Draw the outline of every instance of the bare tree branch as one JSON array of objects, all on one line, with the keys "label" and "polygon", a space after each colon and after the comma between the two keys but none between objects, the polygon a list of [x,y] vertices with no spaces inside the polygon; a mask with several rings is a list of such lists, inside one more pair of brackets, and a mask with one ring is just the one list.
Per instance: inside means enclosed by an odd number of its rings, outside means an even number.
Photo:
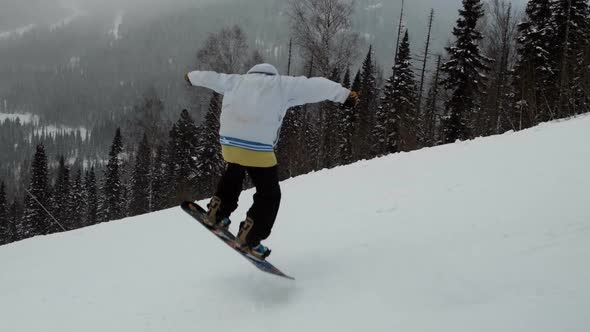
[{"label": "bare tree branch", "polygon": [[248,47],[245,34],[241,28],[237,26],[224,28],[220,32],[210,35],[203,46],[197,54],[197,59],[201,67],[211,70],[227,73],[241,73],[245,71],[245,65],[248,55]]},{"label": "bare tree branch", "polygon": [[291,27],[293,34],[293,42],[302,49],[305,63],[313,63],[313,68],[323,76],[329,76],[334,69],[344,71],[358,55],[359,35],[351,31],[353,7],[351,2],[343,0],[290,0],[288,13],[291,23]]}]

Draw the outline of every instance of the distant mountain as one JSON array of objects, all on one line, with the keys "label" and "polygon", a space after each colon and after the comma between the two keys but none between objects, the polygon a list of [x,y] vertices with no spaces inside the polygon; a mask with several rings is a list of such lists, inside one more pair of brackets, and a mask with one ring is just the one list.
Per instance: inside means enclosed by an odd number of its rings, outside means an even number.
[{"label": "distant mountain", "polygon": [[[196,67],[195,55],[208,34],[228,25],[239,24],[246,30],[252,47],[258,48],[267,61],[282,69],[286,68],[289,36],[289,23],[285,14],[287,0],[210,0],[204,1],[174,0],[170,2],[129,0],[121,2],[109,1],[79,0],[75,2],[38,0],[10,0],[8,5],[2,5],[0,22],[10,31],[18,31],[9,38],[0,39],[0,101],[6,100],[7,114],[17,109],[40,115],[43,121],[81,125],[131,108],[149,88],[154,87],[170,112],[175,114],[183,106],[198,112],[204,107],[195,104],[179,79],[185,71]],[[373,44],[379,66],[389,75],[393,59],[393,51],[401,1],[379,0],[356,0],[357,7],[354,18],[356,31],[364,38],[361,53],[366,52],[369,44]],[[409,29],[412,53],[417,57],[422,53],[426,31],[426,23],[430,8],[435,7],[435,17],[432,53],[440,53],[450,37],[450,31],[456,20],[461,0],[437,2],[433,0],[406,1],[404,25]]]}]

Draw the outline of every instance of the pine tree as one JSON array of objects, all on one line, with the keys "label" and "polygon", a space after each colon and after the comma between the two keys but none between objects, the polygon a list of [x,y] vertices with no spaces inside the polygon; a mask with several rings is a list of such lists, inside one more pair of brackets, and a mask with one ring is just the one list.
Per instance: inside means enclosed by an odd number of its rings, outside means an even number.
[{"label": "pine tree", "polygon": [[121,132],[120,128],[117,128],[109,154],[109,160],[106,167],[102,189],[102,198],[101,211],[102,217],[101,221],[110,221],[119,219],[123,217],[124,213],[122,206],[123,189],[121,179],[121,171],[120,167],[121,163],[119,156],[123,151],[123,146]]},{"label": "pine tree", "polygon": [[[350,113],[352,116],[347,123],[347,127],[350,131],[350,142],[349,140],[350,147],[349,151],[350,151],[349,157],[344,157],[350,159],[350,162],[345,162],[345,164],[356,161],[360,160],[360,156],[361,152],[359,151],[358,134],[359,130],[360,114],[359,109],[360,105],[357,105],[350,109]],[[360,68],[355,75],[350,90],[359,93],[362,85],[361,72]],[[343,148],[349,148],[344,146]],[[347,156],[344,153],[343,156]]]},{"label": "pine tree", "polygon": [[21,239],[19,236],[18,225],[20,220],[22,220],[22,208],[15,198],[10,207],[8,213],[8,217],[10,228],[11,242],[15,242]]},{"label": "pine tree", "polygon": [[[52,192],[51,203],[51,211],[53,215],[62,225],[68,229],[72,229],[72,224],[70,206],[70,181],[69,168],[65,163],[65,159],[61,155],[59,162],[56,181]],[[60,230],[58,225],[52,223],[51,232],[57,232]]]},{"label": "pine tree", "polygon": [[49,203],[48,184],[48,170],[47,159],[44,146],[40,143],[36,148],[36,152],[31,167],[31,182],[28,190],[30,194],[26,196],[25,203],[25,209],[24,214],[19,226],[17,228],[18,232],[17,236],[20,240],[38,235],[48,234],[51,226],[47,213],[43,207],[48,208]]},{"label": "pine tree", "polygon": [[278,162],[281,166],[279,169],[279,177],[281,180],[293,177],[300,174],[303,156],[302,155],[303,152],[300,145],[300,140],[303,120],[302,117],[304,114],[301,107],[294,107],[286,112],[282,127],[281,126],[280,137],[277,147],[277,156]]},{"label": "pine tree", "polygon": [[418,96],[417,103],[418,113],[420,113],[422,109],[422,104],[424,88],[427,63],[429,55],[429,51],[431,40],[431,35],[434,17],[434,10],[432,8],[429,16],[428,31],[425,46],[423,59],[422,63],[422,67],[418,92]]},{"label": "pine tree", "polygon": [[203,197],[209,197],[214,194],[218,182],[225,168],[225,163],[221,154],[221,149],[219,133],[221,108],[221,97],[218,93],[213,93],[205,120],[199,131],[200,135],[198,140],[197,153],[197,173],[199,176],[199,194]]},{"label": "pine tree", "polygon": [[[404,14],[405,2],[406,1],[402,0],[401,4],[399,21],[396,36],[396,41],[395,48],[394,63],[398,62],[397,61],[398,55],[400,42],[402,37],[402,33],[404,26],[403,22]],[[394,71],[391,76],[395,76],[395,68],[394,66]]]},{"label": "pine tree", "polygon": [[549,120],[552,109],[549,103],[553,103],[551,96],[554,94],[551,81],[552,74],[555,70],[550,63],[551,40],[554,33],[549,23],[551,18],[551,0],[529,0],[526,9],[526,20],[518,26],[520,35],[518,42],[519,59],[515,69],[515,76],[514,83],[516,111],[519,119],[518,129],[530,127],[540,122]]},{"label": "pine tree", "polygon": [[164,146],[158,146],[151,171],[152,177],[152,186],[150,202],[150,211],[158,211],[167,208],[168,196],[167,177],[166,177],[168,168],[166,164],[166,152]]},{"label": "pine tree", "polygon": [[[300,133],[302,124],[302,107],[294,107],[286,112],[280,132],[280,138],[277,145],[277,158],[280,165],[283,165],[279,169],[279,179],[286,179],[298,175],[302,160],[301,151],[299,144]],[[287,75],[291,75],[292,59],[292,39],[290,39],[289,45],[287,71]]]},{"label": "pine tree", "polygon": [[318,105],[306,105],[303,107],[302,114],[303,120],[300,134],[302,135],[300,141],[302,145],[301,149],[306,152],[302,156],[304,160],[302,164],[302,169],[301,174],[305,174],[315,170],[319,170],[321,166],[320,157],[320,142],[321,142],[317,116],[318,112]]},{"label": "pine tree", "polygon": [[197,151],[198,131],[191,116],[186,109],[181,112],[180,118],[171,131],[169,144],[168,155],[171,168],[167,176],[171,178],[174,185],[170,193],[171,205],[179,205],[183,200],[193,200],[196,196],[196,187],[195,180],[199,178],[197,166]]},{"label": "pine tree", "polygon": [[550,56],[552,66],[558,70],[559,75],[555,77],[558,94],[558,103],[555,116],[559,118],[576,114],[587,107],[581,103],[585,99],[582,79],[584,71],[585,50],[590,41],[588,35],[588,25],[590,25],[590,18],[588,0],[554,0],[551,5],[552,16],[549,24],[554,34]]},{"label": "pine tree", "polygon": [[74,181],[72,182],[68,200],[68,210],[70,214],[69,219],[70,223],[68,229],[74,229],[84,227],[86,224],[85,217],[85,212],[87,209],[87,201],[84,193],[84,189],[82,181],[82,172],[81,168],[78,168]]},{"label": "pine tree", "polygon": [[[301,167],[300,174],[304,174],[320,168],[320,134],[319,132],[317,114],[318,114],[317,105],[302,105],[301,128],[299,140],[303,151],[305,151],[301,159]],[[311,53],[310,61],[307,63],[308,77],[313,77],[314,69],[314,55]]]},{"label": "pine tree", "polygon": [[[282,165],[279,169],[279,179],[282,180],[290,178],[298,174],[302,160],[300,147],[298,146],[299,142],[299,134],[301,130],[302,120],[302,107],[293,107],[285,112],[285,117],[283,121],[283,125],[279,134],[280,138],[277,144],[277,159],[280,165]],[[292,37],[289,41],[289,54],[287,64],[287,75],[291,75],[291,67],[293,55],[293,40]]]},{"label": "pine tree", "polygon": [[371,45],[363,63],[360,78],[361,82],[359,91],[361,95],[357,109],[357,126],[355,134],[354,151],[356,160],[365,159],[369,159],[372,154],[371,148],[373,144],[372,130],[375,122],[376,106],[376,98],[377,94],[375,76],[375,70],[372,53],[372,47]]},{"label": "pine tree", "polygon": [[150,212],[151,180],[151,171],[152,167],[151,156],[151,149],[147,135],[145,133],[140,143],[136,154],[135,163],[131,177],[131,187],[129,211],[129,216],[134,216],[144,214]]},{"label": "pine tree", "polygon": [[438,55],[436,68],[426,100],[424,108],[424,112],[420,116],[419,137],[420,146],[429,147],[440,143],[441,138],[437,136],[438,121],[437,121],[441,114],[439,110],[440,80],[440,70],[442,58],[441,55]]},{"label": "pine tree", "polygon": [[[337,142],[337,135],[339,119],[343,115],[339,111],[339,106],[332,102],[325,102],[321,104],[321,121],[320,119],[322,143],[321,146],[322,168],[332,168],[338,164],[338,149],[336,148]],[[336,82],[340,81],[340,75],[339,71],[336,67],[329,78],[329,79]]]},{"label": "pine tree", "polygon": [[356,92],[360,92],[361,86],[361,72],[360,70],[356,73],[351,86],[351,90]]},{"label": "pine tree", "polygon": [[379,109],[378,116],[379,121],[375,129],[375,133],[378,142],[375,150],[379,153],[391,153],[399,151],[409,151],[417,148],[417,135],[416,131],[418,114],[416,107],[416,85],[413,71],[411,67],[411,61],[409,37],[407,30],[400,45],[392,77],[387,81],[382,104]]},{"label": "pine tree", "polygon": [[[585,109],[582,110],[582,112],[590,112],[590,24],[587,24],[586,31],[586,38],[587,40],[585,49],[583,52],[584,55],[581,69],[582,75],[582,93],[585,97],[581,101],[584,106],[585,104]],[[590,8],[588,11],[589,22],[590,20]]]},{"label": "pine tree", "polygon": [[442,83],[446,89],[450,91],[451,97],[446,103],[447,119],[445,127],[447,142],[452,142],[458,139],[466,140],[472,137],[473,127],[478,124],[471,123],[477,116],[480,109],[480,100],[489,60],[482,55],[478,43],[484,38],[477,28],[477,22],[484,16],[483,6],[480,0],[463,0],[463,8],[459,10],[460,17],[452,32],[456,39],[454,44],[446,49],[449,55],[449,61],[443,64],[442,69],[446,76]]},{"label": "pine tree", "polygon": [[587,16],[588,18],[585,31],[586,41],[586,46],[582,53],[584,54],[583,59],[583,64],[582,68],[583,74],[583,85],[585,88],[584,92],[586,96],[586,108],[590,113],[590,52],[590,3],[587,12]]},{"label": "pine tree", "polygon": [[176,197],[177,179],[176,175],[180,167],[178,164],[178,160],[182,158],[178,156],[178,147],[180,139],[180,134],[177,123],[175,122],[169,132],[168,144],[167,144],[164,164],[165,166],[163,170],[163,186],[165,202],[161,204],[166,208],[177,205],[179,203]]},{"label": "pine tree", "polygon": [[[355,115],[354,108],[350,107],[346,107],[343,103],[340,110],[340,115],[338,125],[338,145],[337,149],[338,153],[338,161],[339,165],[346,165],[353,162],[353,150],[352,143],[355,125]],[[350,69],[347,69],[343,79],[342,84],[345,87],[357,92],[360,87],[360,73],[357,73],[356,78],[358,88],[355,91],[351,85],[351,76]]]},{"label": "pine tree", "polygon": [[90,170],[86,172],[84,185],[85,189],[85,198],[87,205],[85,212],[85,219],[86,225],[93,225],[99,223],[99,201],[98,194],[97,183],[94,166],[92,166]]},{"label": "pine tree", "polygon": [[480,126],[475,133],[478,136],[487,136],[493,134],[498,134],[517,129],[517,121],[513,113],[514,92],[510,80],[513,70],[512,60],[514,56],[518,30],[511,3],[506,2],[506,0],[493,0],[490,5],[488,26],[485,30],[486,40],[484,44],[485,53],[492,61],[489,72],[485,98],[482,103],[482,111],[479,117]]},{"label": "pine tree", "polygon": [[9,216],[6,196],[5,185],[3,181],[0,181],[0,246],[8,243],[12,242],[12,236],[10,226]]},{"label": "pine tree", "polygon": [[[302,159],[298,152],[299,151],[298,146],[302,121],[302,107],[294,107],[286,112],[282,127],[279,134],[280,138],[277,145],[277,157],[279,164],[284,165],[279,170],[279,179],[286,179],[298,174],[298,166],[302,163]],[[289,44],[287,71],[287,75],[291,75],[292,59],[292,39],[290,39]]]}]

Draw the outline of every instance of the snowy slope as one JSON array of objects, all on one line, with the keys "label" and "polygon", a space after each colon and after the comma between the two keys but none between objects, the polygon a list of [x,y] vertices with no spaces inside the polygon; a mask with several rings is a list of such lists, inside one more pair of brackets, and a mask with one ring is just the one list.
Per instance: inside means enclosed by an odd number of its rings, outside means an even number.
[{"label": "snowy slope", "polygon": [[[588,331],[590,327],[590,254],[590,115],[571,120],[542,125],[531,130],[386,157],[292,179],[283,183],[283,203],[273,236],[267,243],[274,251],[270,261],[298,279],[293,282],[262,274],[204,230],[178,208],[62,234],[40,237],[0,248],[0,312],[2,331],[364,331],[561,331]],[[235,219],[243,217],[252,194],[244,194]]]}]

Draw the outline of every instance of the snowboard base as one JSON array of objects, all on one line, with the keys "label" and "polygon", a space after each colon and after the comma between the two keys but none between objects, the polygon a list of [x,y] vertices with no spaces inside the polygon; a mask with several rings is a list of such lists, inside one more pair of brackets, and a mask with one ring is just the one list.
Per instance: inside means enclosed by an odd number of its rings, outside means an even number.
[{"label": "snowboard base", "polygon": [[207,212],[199,205],[193,202],[186,201],[181,204],[182,209],[196,220],[209,231],[226,244],[232,248],[261,271],[291,280],[295,279],[287,275],[282,272],[269,262],[266,260],[260,260],[250,256],[237,248],[235,241],[235,237],[231,232],[224,230],[211,229],[207,225],[203,224],[203,220]]}]

